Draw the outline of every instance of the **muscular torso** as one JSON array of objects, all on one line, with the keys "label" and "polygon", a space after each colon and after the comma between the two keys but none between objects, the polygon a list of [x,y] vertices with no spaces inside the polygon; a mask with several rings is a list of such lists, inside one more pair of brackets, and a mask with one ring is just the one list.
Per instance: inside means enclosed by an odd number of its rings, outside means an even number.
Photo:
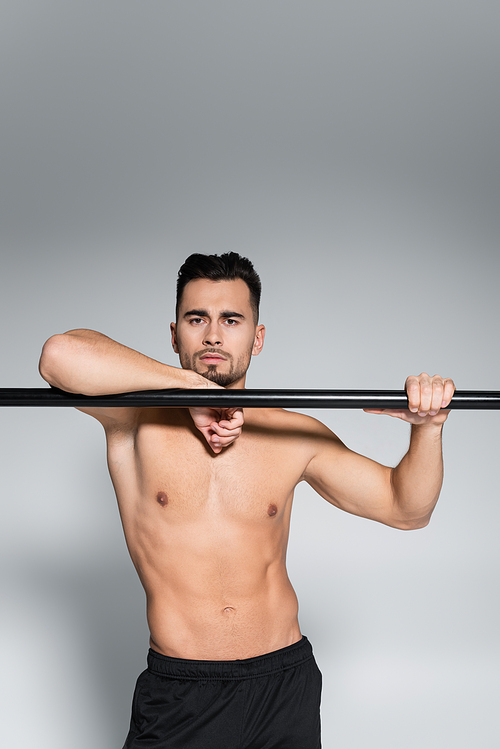
[{"label": "muscular torso", "polygon": [[285,560],[293,493],[308,460],[303,443],[289,427],[294,415],[281,411],[247,410],[242,436],[219,454],[214,454],[194,426],[188,410],[144,409],[133,432],[108,434],[108,463],[118,499],[128,549],[146,592],[148,619],[153,649],[174,657],[209,660],[246,658],[282,648],[300,639],[296,597],[286,573]]}]

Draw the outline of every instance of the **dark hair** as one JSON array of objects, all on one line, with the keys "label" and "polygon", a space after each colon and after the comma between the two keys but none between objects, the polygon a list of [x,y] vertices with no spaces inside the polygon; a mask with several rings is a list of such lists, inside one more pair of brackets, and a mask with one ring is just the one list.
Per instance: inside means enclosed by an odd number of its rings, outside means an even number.
[{"label": "dark hair", "polygon": [[250,260],[234,252],[230,252],[220,255],[207,255],[196,253],[189,256],[179,270],[177,282],[176,317],[177,318],[184,288],[189,281],[200,278],[215,281],[223,281],[241,279],[247,284],[250,292],[250,300],[256,324],[258,321],[261,292],[261,281]]}]

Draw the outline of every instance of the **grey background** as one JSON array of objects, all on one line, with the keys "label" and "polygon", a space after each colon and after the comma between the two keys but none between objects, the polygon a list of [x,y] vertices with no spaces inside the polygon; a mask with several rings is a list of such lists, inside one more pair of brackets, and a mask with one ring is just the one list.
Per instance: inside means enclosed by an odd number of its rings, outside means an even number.
[{"label": "grey background", "polygon": [[[43,340],[71,327],[92,327],[169,364],[177,363],[167,340],[177,268],[189,253],[235,250],[252,257],[265,285],[261,320],[269,327],[264,353],[251,365],[251,387],[400,388],[407,374],[424,370],[453,376],[462,389],[498,389],[499,155],[499,11],[497,2],[353,0],[346,2],[21,2],[0,2],[1,164],[1,385],[41,386],[36,366]],[[445,430],[446,482],[430,527],[408,534],[338,512],[303,485],[297,492],[289,550],[290,575],[301,601],[300,625],[312,641],[324,676],[323,724],[325,749],[434,749],[497,745],[500,739],[497,716],[500,614],[498,604],[498,412],[452,413]],[[126,551],[105,460],[102,427],[84,415],[65,409],[2,409],[2,490],[0,540],[2,591],[1,644],[3,745],[23,749],[108,749],[121,746],[127,730],[133,685],[144,666],[147,644],[143,594]],[[401,422],[358,412],[314,412],[353,449],[394,465],[407,449],[408,429]]]}]

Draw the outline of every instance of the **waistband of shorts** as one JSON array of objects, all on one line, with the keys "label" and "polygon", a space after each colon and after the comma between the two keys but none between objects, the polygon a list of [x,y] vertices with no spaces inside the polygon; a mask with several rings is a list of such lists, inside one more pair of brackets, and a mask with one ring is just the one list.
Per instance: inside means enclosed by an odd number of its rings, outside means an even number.
[{"label": "waistband of shorts", "polygon": [[212,680],[249,679],[281,672],[288,669],[293,668],[313,658],[312,646],[305,636],[300,641],[279,650],[262,655],[242,660],[222,661],[190,660],[169,657],[150,649],[148,653],[148,670],[155,675],[187,680]]}]

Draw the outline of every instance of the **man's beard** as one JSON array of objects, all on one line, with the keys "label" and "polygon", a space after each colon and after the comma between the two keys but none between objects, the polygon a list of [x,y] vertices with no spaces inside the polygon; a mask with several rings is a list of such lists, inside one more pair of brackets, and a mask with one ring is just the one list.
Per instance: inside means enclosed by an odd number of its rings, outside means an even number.
[{"label": "man's beard", "polygon": [[[218,351],[211,349],[197,352],[191,357],[181,353],[179,355],[181,365],[183,369],[189,369],[199,374],[208,380],[222,387],[227,387],[237,381],[244,377],[249,367],[251,359],[251,350],[247,356],[242,355],[235,364],[232,356],[226,352]],[[218,371],[219,365],[210,364],[205,371],[201,371],[200,364],[200,357],[207,353],[219,353],[226,358],[226,362],[221,362],[221,364],[229,363],[229,371],[223,372]]]},{"label": "man's beard", "polygon": [[245,373],[247,369],[239,370],[231,370],[227,373],[217,372],[217,365],[209,365],[206,372],[197,372],[205,378],[223,387],[226,387],[232,384],[241,378]]}]

